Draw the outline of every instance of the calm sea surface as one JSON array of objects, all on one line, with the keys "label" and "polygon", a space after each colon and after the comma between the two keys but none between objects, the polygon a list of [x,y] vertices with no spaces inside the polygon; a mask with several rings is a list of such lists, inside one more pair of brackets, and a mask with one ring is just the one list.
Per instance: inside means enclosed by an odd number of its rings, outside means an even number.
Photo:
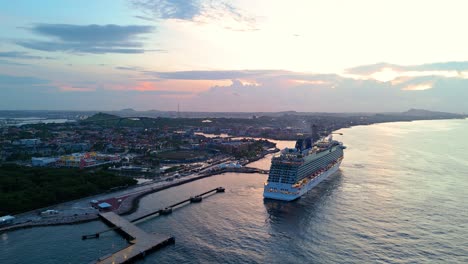
[{"label": "calm sea surface", "polygon": [[[341,130],[345,135],[338,137],[349,147],[345,151],[345,158],[339,172],[329,178],[297,201],[288,203],[262,200],[262,190],[267,175],[230,173],[211,177],[150,195],[142,199],[138,213],[155,210],[189,196],[219,186],[226,187],[226,193],[213,195],[199,204],[191,204],[175,210],[172,215],[150,219],[138,225],[145,231],[175,235],[176,244],[149,255],[138,263],[468,263],[468,120],[443,120],[383,124],[355,127]],[[126,242],[113,232],[105,233],[100,239],[82,241],[79,236],[106,228],[104,224],[97,222],[76,225],[38,228],[15,231],[0,235],[0,263],[87,263],[125,246]],[[270,156],[253,164],[260,168],[269,168]],[[278,147],[293,146],[294,142],[280,141]]]}]

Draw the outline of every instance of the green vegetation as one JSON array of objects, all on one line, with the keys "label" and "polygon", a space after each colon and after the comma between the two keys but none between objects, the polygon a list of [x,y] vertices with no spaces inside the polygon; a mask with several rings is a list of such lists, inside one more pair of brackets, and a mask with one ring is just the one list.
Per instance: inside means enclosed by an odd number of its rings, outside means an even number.
[{"label": "green vegetation", "polygon": [[165,171],[167,173],[175,172],[183,168],[181,167],[183,166],[174,166],[170,168]]},{"label": "green vegetation", "polygon": [[209,119],[213,122],[207,123],[203,122],[206,118],[165,118],[161,117],[153,118],[146,117],[132,118],[124,117],[103,113],[98,113],[80,122],[83,124],[93,124],[105,127],[137,127],[165,129],[170,128],[197,127],[208,127],[212,126],[219,127],[253,126],[266,126],[272,122],[272,118],[259,118],[255,119],[235,118],[215,118]]},{"label": "green vegetation", "polygon": [[233,152],[234,157],[238,158],[242,158],[249,159],[254,158],[261,154],[265,149],[266,148],[273,148],[277,145],[274,143],[270,142],[266,140],[260,140],[252,143],[248,145],[248,148],[244,150]]},{"label": "green vegetation", "polygon": [[15,160],[28,161],[28,160],[30,161],[33,156],[34,155],[18,152],[20,153],[14,153],[7,158],[6,160],[9,161],[17,161]]},{"label": "green vegetation", "polygon": [[177,151],[168,151],[160,153],[157,154],[157,158],[165,160],[183,160],[190,159],[203,158],[208,156],[208,153],[204,151],[198,151],[184,150],[181,150]]},{"label": "green vegetation", "polygon": [[258,141],[256,141],[251,144],[249,144],[247,149],[239,151],[233,152],[233,155],[237,158],[244,158],[248,159],[253,158],[262,153],[263,149],[263,145],[262,142]]},{"label": "green vegetation", "polygon": [[32,168],[28,167],[22,167],[15,165],[4,165],[0,167],[0,215],[10,214],[14,214],[31,210],[103,192],[115,187],[132,185],[136,184],[136,180],[121,176],[117,176],[106,171],[91,172],[75,169]]}]

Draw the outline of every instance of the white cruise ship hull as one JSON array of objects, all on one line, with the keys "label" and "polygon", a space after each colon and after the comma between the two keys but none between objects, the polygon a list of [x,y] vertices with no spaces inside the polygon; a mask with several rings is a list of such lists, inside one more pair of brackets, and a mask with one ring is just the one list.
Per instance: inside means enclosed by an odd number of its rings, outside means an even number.
[{"label": "white cruise ship hull", "polygon": [[289,184],[280,183],[272,182],[265,185],[264,190],[264,198],[269,199],[281,200],[286,201],[291,201],[297,199],[312,189],[325,179],[336,172],[340,168],[341,160],[328,170],[320,174],[312,179],[300,188],[296,188]]}]

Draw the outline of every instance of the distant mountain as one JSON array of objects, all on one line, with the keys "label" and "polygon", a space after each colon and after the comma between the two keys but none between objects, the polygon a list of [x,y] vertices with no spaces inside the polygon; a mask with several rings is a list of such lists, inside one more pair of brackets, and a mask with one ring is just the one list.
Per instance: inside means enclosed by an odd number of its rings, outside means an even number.
[{"label": "distant mountain", "polygon": [[91,116],[84,120],[87,121],[95,121],[102,120],[115,119],[119,118],[119,116],[105,113],[100,112]]},{"label": "distant mountain", "polygon": [[137,111],[131,108],[125,108],[127,109],[122,109],[118,111],[125,112],[137,112]]},{"label": "distant mountain", "polygon": [[407,111],[402,113],[401,114],[405,116],[417,117],[432,118],[448,118],[461,117],[462,115],[451,113],[442,112],[432,111],[421,109],[411,109]]}]

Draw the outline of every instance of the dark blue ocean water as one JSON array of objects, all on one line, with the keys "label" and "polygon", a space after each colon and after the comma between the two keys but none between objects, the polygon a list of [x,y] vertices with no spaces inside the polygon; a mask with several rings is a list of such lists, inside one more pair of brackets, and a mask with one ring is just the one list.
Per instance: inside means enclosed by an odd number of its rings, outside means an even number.
[{"label": "dark blue ocean water", "polygon": [[[267,176],[256,174],[224,174],[194,182],[147,196],[142,199],[138,213],[153,210],[217,186],[226,186],[226,193],[213,195],[199,204],[192,204],[175,210],[172,215],[150,219],[138,225],[146,231],[175,235],[176,244],[148,256],[138,263],[468,263],[468,120],[443,120],[380,124],[343,129],[344,136],[338,137],[349,147],[345,151],[345,158],[339,172],[332,176],[299,200],[290,203],[266,201],[262,199],[262,188]],[[99,222],[78,225],[36,228],[16,231],[0,235],[0,263],[86,263],[126,246],[125,241],[110,231],[98,240],[80,241],[80,235],[104,229],[105,225]],[[256,167],[269,168],[269,158],[254,163]],[[294,142],[278,142],[283,147]]]}]

